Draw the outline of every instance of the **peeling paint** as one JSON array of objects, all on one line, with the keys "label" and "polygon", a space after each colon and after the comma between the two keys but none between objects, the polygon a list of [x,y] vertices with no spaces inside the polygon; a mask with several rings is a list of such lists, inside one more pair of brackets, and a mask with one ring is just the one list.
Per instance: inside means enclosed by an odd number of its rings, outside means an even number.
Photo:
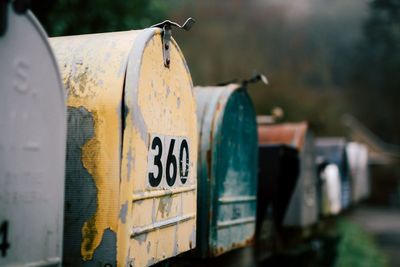
[{"label": "peeling paint", "polygon": [[147,239],[148,233],[145,233],[138,235],[133,238],[137,241],[138,241],[140,245],[141,245],[147,241]]},{"label": "peeling paint", "polygon": [[126,201],[121,207],[121,208],[120,212],[119,217],[121,221],[121,222],[125,224],[126,222],[126,218],[128,210],[128,201]]},{"label": "peeling paint", "polygon": [[172,204],[172,197],[170,196],[166,196],[161,198],[160,199],[158,207],[158,212],[161,213],[161,218],[168,217],[168,216],[171,210]]},{"label": "peeling paint", "polygon": [[81,260],[76,258],[72,255],[80,255],[82,234],[81,229],[84,225],[95,213],[97,204],[97,189],[92,176],[83,165],[82,160],[82,148],[94,135],[94,120],[93,116],[88,110],[83,107],[68,107],[68,132],[67,147],[66,170],[66,191],[64,223],[64,259],[66,264],[70,266],[76,265]]},{"label": "peeling paint", "polygon": [[117,243],[116,238],[116,233],[110,229],[106,229],[103,234],[103,236],[100,244],[95,251],[93,257],[93,259],[89,261],[85,261],[83,265],[85,267],[98,267],[100,262],[103,266],[117,266],[116,259],[117,250],[116,243]]}]

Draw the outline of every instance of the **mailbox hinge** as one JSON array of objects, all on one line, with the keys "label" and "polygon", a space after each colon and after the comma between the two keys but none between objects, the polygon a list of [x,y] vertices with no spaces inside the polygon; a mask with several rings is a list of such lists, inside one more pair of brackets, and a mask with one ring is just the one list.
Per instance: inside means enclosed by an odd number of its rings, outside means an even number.
[{"label": "mailbox hinge", "polygon": [[163,55],[163,59],[164,65],[165,67],[169,68],[170,64],[170,45],[172,34],[172,28],[173,26],[188,31],[196,21],[192,18],[188,18],[182,26],[175,22],[169,21],[171,20],[166,20],[160,23],[156,24],[150,27],[155,27],[163,29],[162,34]]}]

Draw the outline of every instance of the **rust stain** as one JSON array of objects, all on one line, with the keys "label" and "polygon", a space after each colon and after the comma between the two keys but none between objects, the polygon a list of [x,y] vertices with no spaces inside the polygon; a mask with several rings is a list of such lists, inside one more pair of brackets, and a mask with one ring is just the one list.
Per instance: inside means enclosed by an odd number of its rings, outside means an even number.
[{"label": "rust stain", "polygon": [[212,153],[211,148],[207,150],[206,155],[206,161],[208,176],[209,178],[211,175],[212,159]]}]

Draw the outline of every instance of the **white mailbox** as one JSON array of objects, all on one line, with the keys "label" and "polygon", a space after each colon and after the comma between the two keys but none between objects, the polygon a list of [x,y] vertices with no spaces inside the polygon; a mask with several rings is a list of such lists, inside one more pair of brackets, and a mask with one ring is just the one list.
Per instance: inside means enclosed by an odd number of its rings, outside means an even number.
[{"label": "white mailbox", "polygon": [[18,15],[8,3],[6,14],[6,30],[0,37],[0,226],[0,266],[61,266],[62,249],[65,149],[66,141],[66,109],[63,88],[55,59],[48,43],[47,36],[38,22],[29,11]]}]

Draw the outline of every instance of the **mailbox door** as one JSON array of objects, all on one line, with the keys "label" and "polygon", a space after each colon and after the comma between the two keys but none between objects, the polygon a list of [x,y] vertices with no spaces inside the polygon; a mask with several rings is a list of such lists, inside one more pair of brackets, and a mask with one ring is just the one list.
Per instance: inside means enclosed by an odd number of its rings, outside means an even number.
[{"label": "mailbox door", "polygon": [[10,6],[8,14],[8,27],[4,36],[0,37],[0,199],[0,266],[44,266],[61,264],[64,192],[64,178],[66,123],[64,92],[56,62],[48,43],[46,35],[39,24],[30,12],[24,15],[16,15]]},{"label": "mailbox door", "polygon": [[242,247],[252,242],[255,230],[257,183],[258,147],[257,127],[253,105],[245,89],[237,89],[228,96],[224,96],[226,103],[218,125],[213,140],[213,159],[212,163],[213,173],[213,179],[215,179],[215,192],[213,201],[215,206],[216,214],[213,218],[213,231],[215,235],[212,241],[213,247],[212,249],[214,256],[235,248]]},{"label": "mailbox door", "polygon": [[118,257],[121,261],[125,259],[133,266],[147,266],[189,250],[196,246],[197,180],[198,133],[197,128],[196,105],[193,94],[192,80],[183,55],[175,41],[172,40],[170,48],[170,67],[165,67],[163,61],[163,51],[162,34],[159,29],[150,29],[144,31],[137,39],[129,58],[124,90],[125,100],[124,123],[121,173],[119,235],[123,238],[119,244],[121,251]]}]

